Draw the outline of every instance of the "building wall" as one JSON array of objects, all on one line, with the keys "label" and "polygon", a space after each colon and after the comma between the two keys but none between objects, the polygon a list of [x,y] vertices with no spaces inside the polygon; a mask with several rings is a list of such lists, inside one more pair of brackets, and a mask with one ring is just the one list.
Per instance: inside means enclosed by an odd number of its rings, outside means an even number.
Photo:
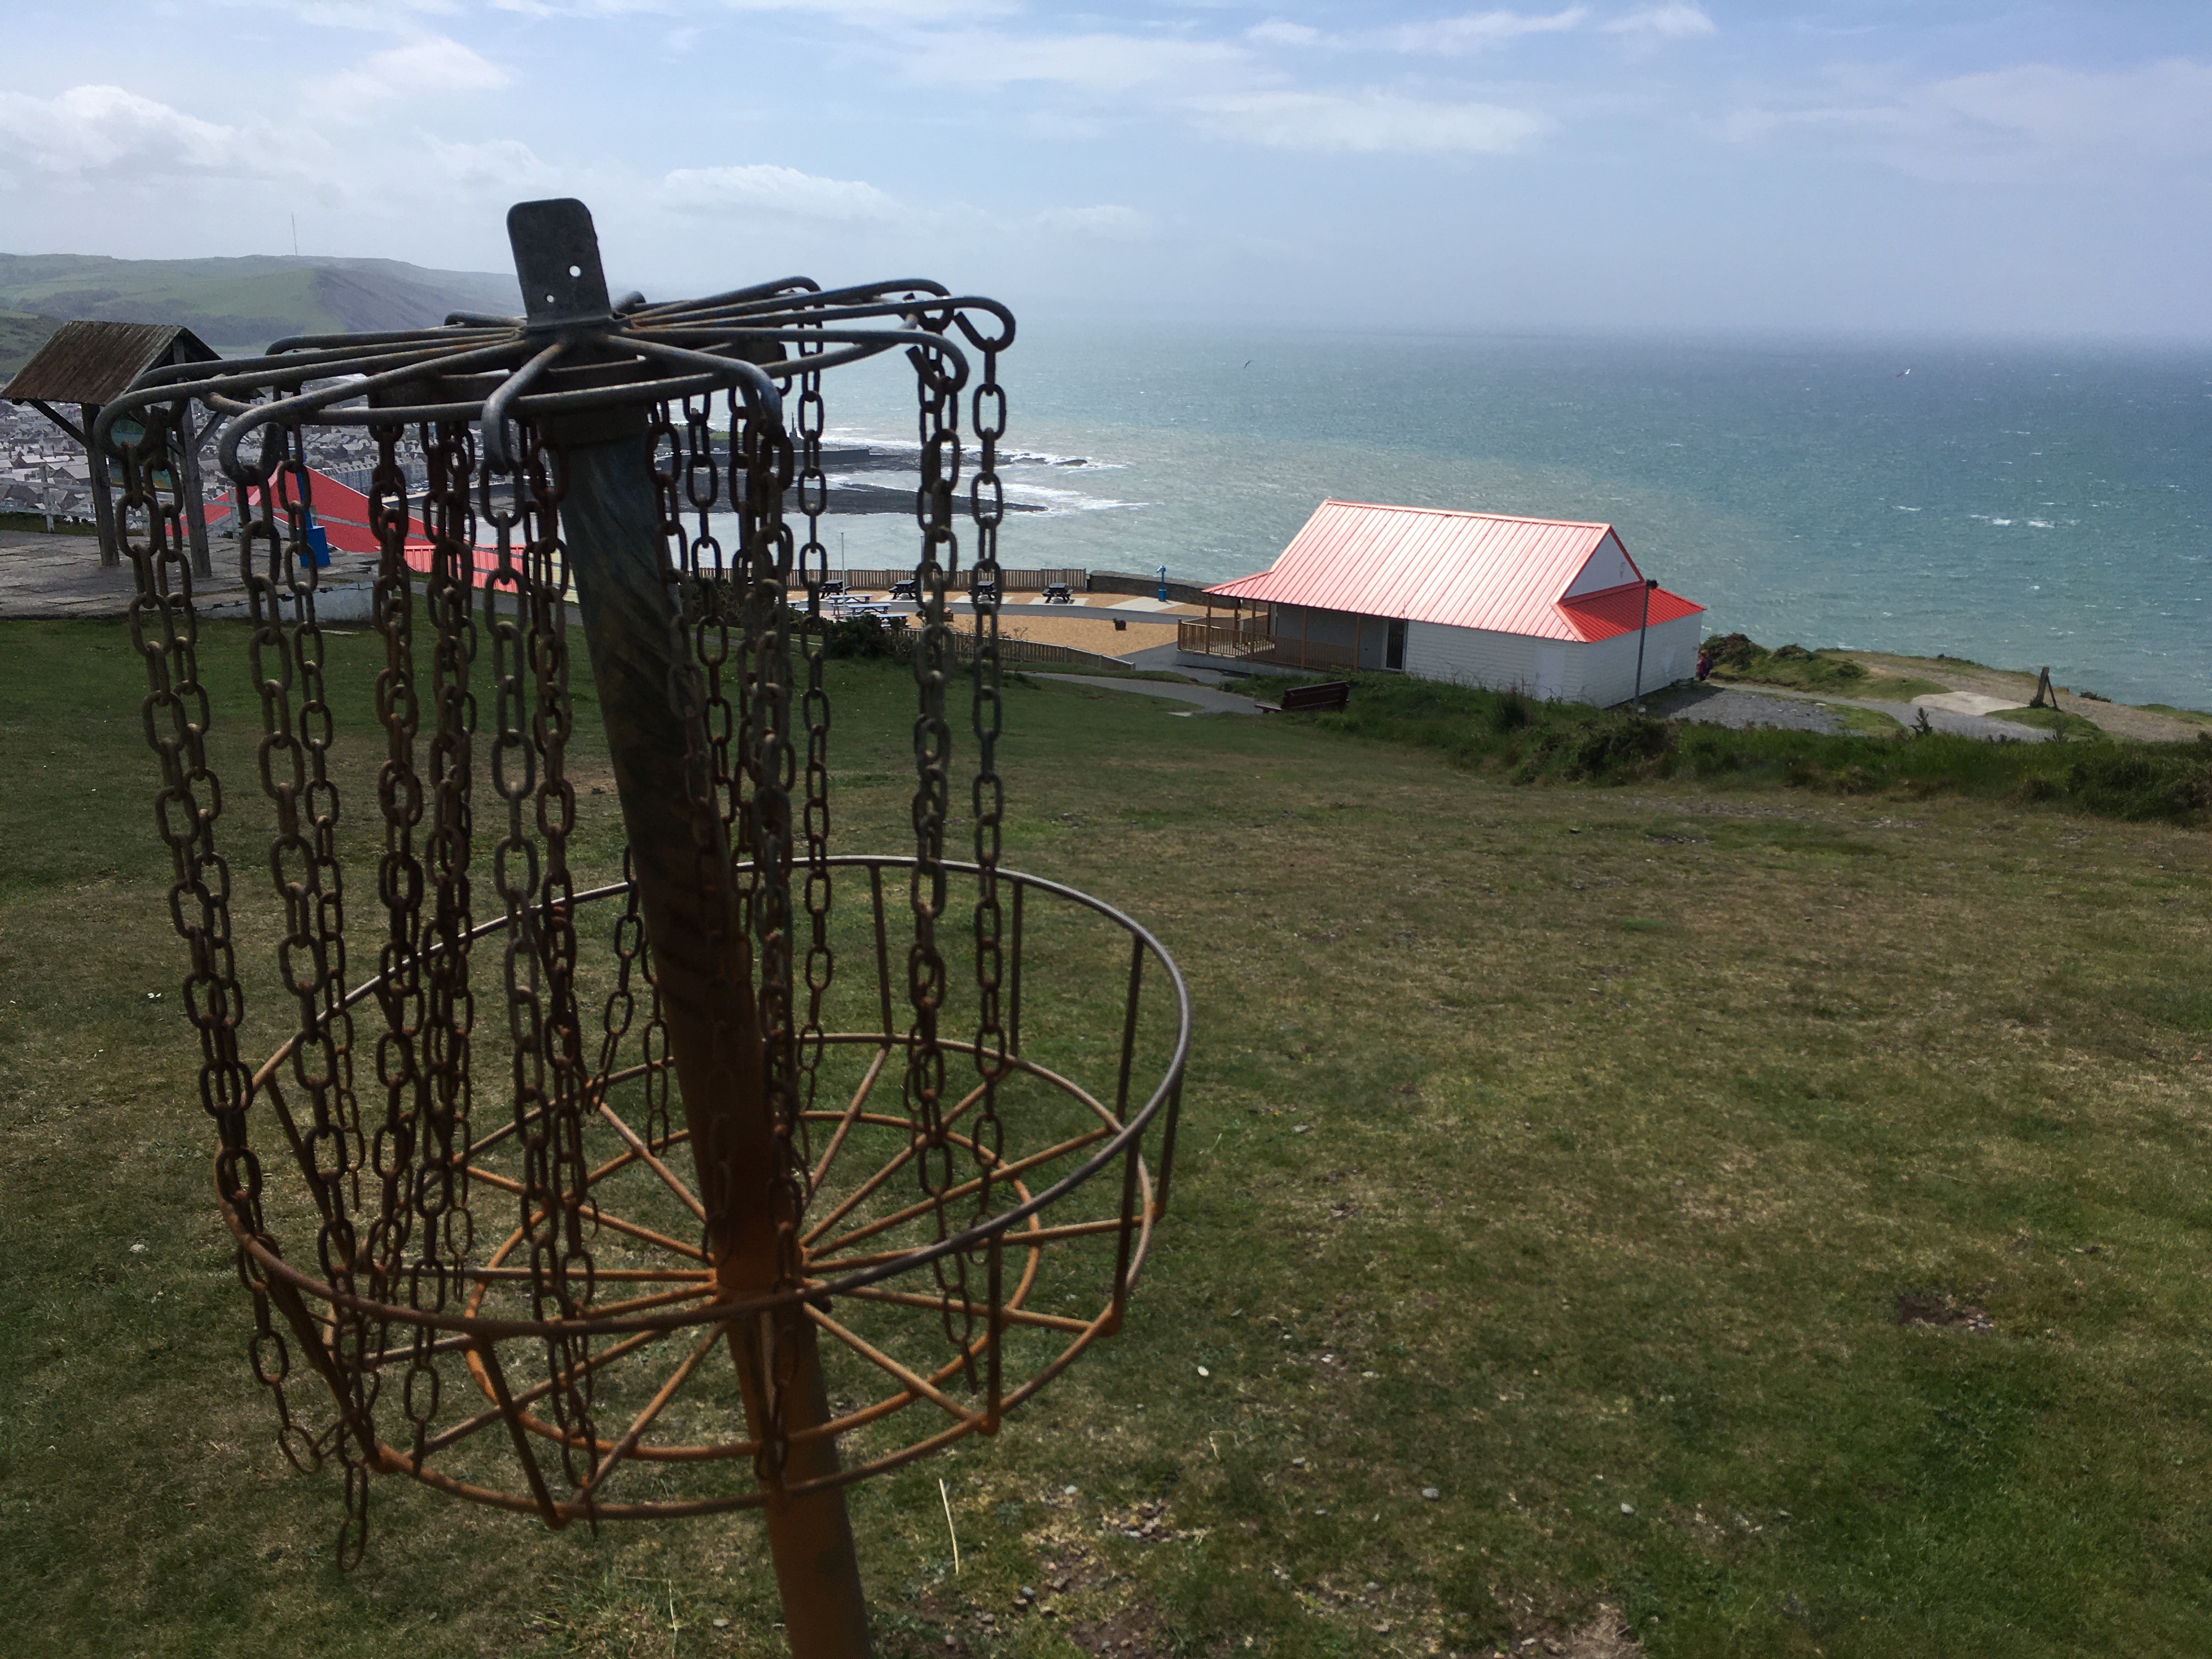
[{"label": "building wall", "polygon": [[[1631,632],[1595,643],[1547,641],[1533,636],[1413,622],[1407,625],[1406,672],[1420,678],[1498,690],[1515,690],[1552,700],[1587,702],[1606,708],[1631,699],[1636,683],[1638,633]],[[1643,681],[1646,694],[1692,675],[1704,617],[1701,612],[1651,627],[1646,641]]]},{"label": "building wall", "polygon": [[[1601,641],[1570,647],[1569,699],[1608,707],[1630,701],[1636,694],[1638,632],[1631,630]],[[1642,682],[1646,695],[1692,675],[1705,614],[1695,613],[1650,627],[1644,642]]]},{"label": "building wall", "polygon": [[1571,598],[1588,593],[1601,592],[1641,580],[1641,575],[1628,557],[1616,533],[1609,532],[1593,551],[1573,581],[1566,588],[1561,598]]},{"label": "building wall", "polygon": [[[1295,660],[1302,637],[1309,644],[1349,651],[1358,645],[1359,669],[1379,671],[1385,668],[1389,620],[1316,608],[1279,605],[1275,606],[1273,627],[1278,654],[1287,660]],[[1320,667],[1343,665],[1340,660],[1315,665]]]},{"label": "building wall", "polygon": [[1407,623],[1405,671],[1419,678],[1498,690],[1519,689],[1534,696],[1537,689],[1538,666],[1535,649],[1540,642],[1531,636],[1416,622]]}]

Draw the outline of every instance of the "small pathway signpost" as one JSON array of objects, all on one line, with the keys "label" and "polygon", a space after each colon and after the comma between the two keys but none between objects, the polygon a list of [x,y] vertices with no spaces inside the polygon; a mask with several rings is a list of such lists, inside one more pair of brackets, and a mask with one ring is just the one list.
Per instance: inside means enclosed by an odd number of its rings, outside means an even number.
[{"label": "small pathway signpost", "polygon": [[[124,467],[117,533],[132,564],[159,795],[221,1206],[253,1305],[251,1358],[294,1463],[343,1468],[343,1560],[367,1548],[371,1477],[388,1474],[564,1525],[762,1510],[799,1659],[865,1655],[868,1629],[843,1488],[999,1424],[1120,1319],[1166,1200],[1189,1013],[1181,975],[1144,927],[1089,896],[1001,867],[997,575],[1006,310],[917,281],[827,291],[795,279],[671,305],[611,300],[582,204],[523,203],[508,216],[526,315],[457,315],[439,331],[281,340],[256,360],[152,369],[101,412],[94,442]],[[892,351],[914,368],[921,441],[912,853],[842,854],[832,848],[821,447],[828,373]],[[252,617],[244,641],[261,701],[259,793],[217,788],[180,477],[164,460],[198,404],[220,418],[222,474],[254,502],[238,541]],[[339,708],[327,688],[302,431],[319,422],[367,428],[380,453],[368,498],[382,552],[374,621],[385,653],[373,709]],[[583,879],[569,622],[579,616],[625,842],[619,880]],[[245,1053],[236,908],[269,904],[292,1035],[270,1055]],[[947,596],[960,575],[988,592],[972,672],[957,668]],[[429,457],[428,486],[410,501],[396,448],[411,429]],[[956,714],[972,740],[969,787],[953,788]],[[267,842],[233,870],[230,847],[257,817]],[[365,830],[338,811],[374,775]]]}]

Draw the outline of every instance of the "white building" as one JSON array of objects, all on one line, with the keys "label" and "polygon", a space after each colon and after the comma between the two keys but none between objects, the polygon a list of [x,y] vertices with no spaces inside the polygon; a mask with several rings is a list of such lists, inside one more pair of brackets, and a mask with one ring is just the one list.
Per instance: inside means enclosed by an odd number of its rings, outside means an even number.
[{"label": "white building", "polygon": [[1609,707],[1638,695],[1650,691],[1692,674],[1705,607],[1646,580],[1612,526],[1338,501],[1324,501],[1269,570],[1208,589],[1209,617],[1182,624],[1180,647],[1194,665],[1228,656],[1258,666],[1402,672],[1425,678]]}]

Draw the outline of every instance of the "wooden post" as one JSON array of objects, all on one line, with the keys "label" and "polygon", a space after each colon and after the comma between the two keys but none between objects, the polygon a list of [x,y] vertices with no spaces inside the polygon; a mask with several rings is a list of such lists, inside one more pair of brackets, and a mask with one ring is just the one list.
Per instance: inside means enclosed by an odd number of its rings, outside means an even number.
[{"label": "wooden post", "polygon": [[1299,665],[1303,670],[1307,665],[1307,640],[1310,613],[1310,606],[1301,607],[1301,629]]},{"label": "wooden post", "polygon": [[106,459],[98,453],[92,435],[101,406],[95,404],[80,404],[79,408],[86,447],[100,566],[112,568],[120,563],[119,544]]}]

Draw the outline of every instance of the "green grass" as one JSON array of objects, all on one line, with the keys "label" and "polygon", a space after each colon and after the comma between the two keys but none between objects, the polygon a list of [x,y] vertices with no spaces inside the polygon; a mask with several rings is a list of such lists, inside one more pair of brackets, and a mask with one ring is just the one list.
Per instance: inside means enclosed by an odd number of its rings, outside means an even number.
[{"label": "green grass", "polygon": [[2048,708],[2021,707],[1990,711],[1990,718],[2055,732],[2068,739],[2103,740],[2106,735],[2103,728],[2095,722],[2080,715]]},{"label": "green grass", "polygon": [[2001,744],[1937,733],[1914,735],[1891,723],[1885,736],[1851,732],[1833,735],[1763,729],[1740,731],[1647,718],[1625,709],[1607,711],[1388,675],[1359,676],[1347,709],[1308,718],[1324,730],[1431,750],[1462,767],[1525,784],[1546,781],[1616,785],[1674,779],[1729,794],[1787,789],[1922,800],[1949,794],[2021,806],[2052,805],[2111,817],[2198,825],[2212,810],[2212,735],[2186,744],[2103,739],[2088,751],[2068,744]]},{"label": "green grass", "polygon": [[[1175,719],[1165,702],[1033,678],[1008,692],[1009,861],[1119,902],[1157,930],[1189,976],[1199,1021],[1172,1210],[1128,1321],[998,1437],[871,1484],[853,1502],[881,1653],[1070,1658],[1113,1638],[1136,1654],[1352,1656],[1473,1652],[1587,1627],[1606,1604],[1658,1656],[2042,1656],[2197,1652],[2212,1587],[2207,1159],[2212,860],[2197,830],[2005,802],[2002,771],[2046,747],[1971,745],[1865,798],[1826,782],[1850,755],[1948,756],[1928,739],[1698,742],[1544,713],[1462,750],[1440,732],[1471,708],[1395,706],[1363,681],[1347,718]],[[741,1519],[562,1532],[380,1480],[368,1563],[336,1571],[337,1481],[288,1469],[244,1359],[248,1315],[215,1217],[137,721],[140,671],[118,625],[13,623],[0,629],[0,1189],[10,1237],[0,1307],[0,1623],[10,1653],[763,1656],[780,1650],[758,1528]],[[898,665],[833,664],[841,845],[899,848],[912,685]],[[331,640],[341,778],[367,845],[378,745],[363,738],[380,641]],[[258,814],[241,629],[206,631],[234,821]],[[579,799],[583,861],[614,855],[611,795]],[[590,702],[579,708],[579,775],[601,764]],[[959,1525],[963,1569],[953,1573],[938,1479]],[[1055,1617],[1016,1613],[1021,1585],[1043,1589]],[[266,881],[240,838],[240,892]]]},{"label": "green grass", "polygon": [[24,363],[60,324],[54,317],[0,308],[0,380],[10,375]]},{"label": "green grass", "polygon": [[[0,529],[33,532],[43,535],[47,533],[45,516],[41,513],[0,512]],[[74,521],[57,516],[52,533],[60,535],[97,536],[96,526],[91,524]]]},{"label": "green grass", "polygon": [[1894,717],[1879,711],[1839,703],[1823,703],[1821,705],[1840,719],[1844,732],[1856,735],[1887,737],[1897,735],[1905,730],[1903,724]]},{"label": "green grass", "polygon": [[1703,647],[1712,658],[1711,677],[1719,681],[1768,684],[1878,701],[1908,702],[1919,696],[1943,691],[1948,688],[1918,676],[1869,673],[1864,665],[1834,650],[1811,651],[1793,643],[1769,650],[1739,633],[1707,639]]}]

